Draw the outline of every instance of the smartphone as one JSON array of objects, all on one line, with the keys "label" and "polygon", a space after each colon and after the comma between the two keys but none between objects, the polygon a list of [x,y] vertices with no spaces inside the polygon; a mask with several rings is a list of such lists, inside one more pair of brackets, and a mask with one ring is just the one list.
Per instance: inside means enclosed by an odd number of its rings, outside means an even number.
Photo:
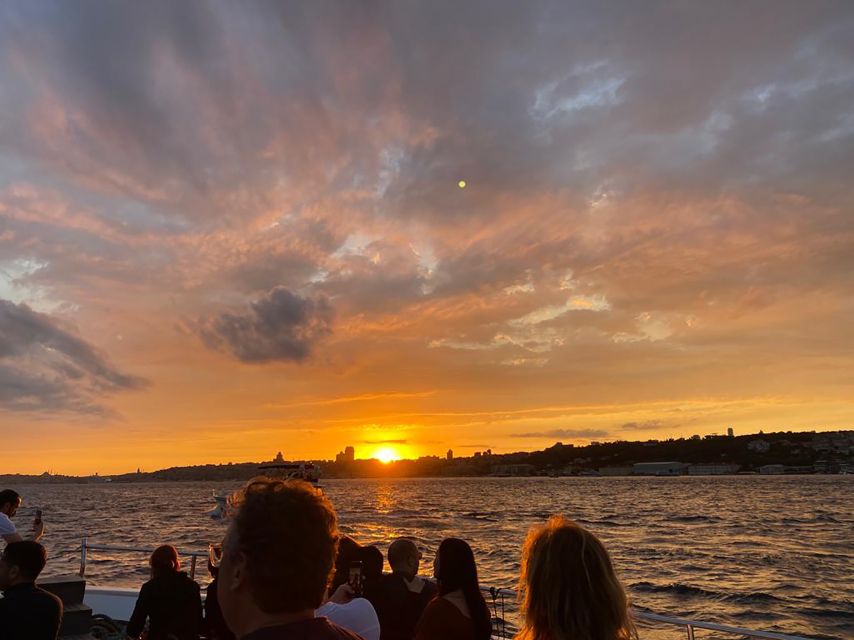
[{"label": "smartphone", "polygon": [[208,559],[211,566],[215,568],[219,568],[222,558],[222,552],[223,552],[221,543],[210,543],[209,548]]},{"label": "smartphone", "polygon": [[362,596],[363,592],[362,561],[354,561],[350,563],[349,570],[348,584],[351,586],[357,597]]},{"label": "smartphone", "polygon": [[36,509],[35,512],[35,517],[34,522],[37,524],[42,522],[42,510],[40,509]]}]

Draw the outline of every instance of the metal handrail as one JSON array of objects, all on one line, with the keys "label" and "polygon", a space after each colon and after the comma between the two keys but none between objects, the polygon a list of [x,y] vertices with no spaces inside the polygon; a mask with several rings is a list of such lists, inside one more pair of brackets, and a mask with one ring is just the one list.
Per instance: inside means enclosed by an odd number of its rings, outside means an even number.
[{"label": "metal handrail", "polygon": [[[684,627],[686,632],[687,640],[695,640],[694,630],[699,629],[715,631],[751,638],[755,638],[763,640],[811,640],[802,636],[759,630],[756,630],[728,625],[663,615],[632,608],[632,615],[634,619],[668,624]],[[500,597],[502,609],[504,609],[504,598],[509,597],[513,599],[517,598],[517,592],[512,589],[481,586],[481,591],[495,598]],[[498,637],[505,637],[503,633]]]},{"label": "metal handrail", "polygon": [[[700,629],[715,631],[763,640],[811,640],[802,636],[750,629],[727,625],[669,616],[633,609],[632,614],[635,619],[668,624],[683,627],[686,632],[687,640],[694,640],[694,629]],[[85,536],[81,544],[81,558],[79,575],[84,578],[87,561],[87,551],[108,551],[149,554],[154,550],[148,548],[90,544]],[[501,598],[502,615],[504,610],[504,597],[515,599],[517,595],[516,591],[512,589],[481,586],[481,591],[495,599]],[[190,577],[194,579],[198,557],[208,558],[208,552],[195,551],[183,552],[178,551],[179,555],[191,557]],[[500,637],[507,637],[502,630]],[[503,625],[503,618],[499,619]]]},{"label": "metal handrail", "polygon": [[767,640],[810,640],[802,636],[765,631],[748,629],[734,626],[693,620],[641,611],[634,609],[633,616],[637,619],[666,623],[685,627],[689,640],[693,640],[694,635],[693,630],[697,628],[707,630],[717,631],[731,634]]},{"label": "metal handrail", "polygon": [[[88,543],[87,537],[83,537],[81,544],[81,556],[79,573],[80,577],[85,577],[85,574],[89,550],[96,551],[108,551],[150,554],[155,550],[149,548],[116,546],[110,545],[101,545]],[[191,557],[191,565],[189,575],[194,580],[195,576],[198,558],[208,558],[209,552],[194,551],[186,552],[178,551],[179,556]]]}]

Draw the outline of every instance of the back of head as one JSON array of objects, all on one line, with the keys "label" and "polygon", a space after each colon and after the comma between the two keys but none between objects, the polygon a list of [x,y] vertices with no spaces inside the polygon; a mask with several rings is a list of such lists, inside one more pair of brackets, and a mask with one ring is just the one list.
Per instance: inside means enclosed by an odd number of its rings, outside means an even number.
[{"label": "back of head", "polygon": [[462,591],[469,609],[475,628],[476,638],[489,638],[492,630],[491,615],[479,587],[476,565],[472,549],[465,541],[455,538],[446,538],[440,545],[437,552],[438,568],[436,575],[440,596],[458,590]]},{"label": "back of head", "polygon": [[329,501],[315,488],[303,481],[293,480],[286,481],[256,478],[231,500],[239,508],[226,541],[233,549],[225,548],[225,553],[240,552],[245,558],[249,588],[253,601],[260,610],[268,614],[297,612],[317,608],[322,602],[335,557],[338,537],[336,515]]},{"label": "back of head", "polygon": [[0,491],[0,511],[7,505],[11,505],[16,506],[20,500],[20,495],[16,491],[9,489],[4,490]]},{"label": "back of head", "polygon": [[180,563],[178,553],[175,547],[171,545],[162,545],[155,549],[150,558],[150,564],[151,572],[153,577],[158,577],[170,574],[178,571],[180,567]]},{"label": "back of head", "polygon": [[477,572],[473,552],[470,546],[465,541],[455,538],[446,538],[441,543],[437,553],[439,566],[436,577],[439,583],[440,593],[444,594],[473,584],[477,585]]},{"label": "back of head", "polygon": [[348,582],[349,578],[349,570],[351,563],[361,559],[359,556],[362,546],[347,534],[339,537],[336,555],[334,563],[335,569],[330,591],[334,591],[340,585]]},{"label": "back of head", "polygon": [[627,597],[615,573],[608,553],[596,536],[574,522],[555,515],[542,527],[531,529],[523,549],[519,591],[522,595],[523,630],[518,637],[527,640],[628,640],[637,636],[629,615]]},{"label": "back of head", "polygon": [[418,560],[419,556],[419,552],[415,543],[411,540],[407,538],[398,538],[391,543],[388,549],[388,561],[392,571],[406,571],[413,560]]},{"label": "back of head", "polygon": [[9,569],[17,568],[17,582],[34,582],[42,571],[46,563],[47,556],[45,548],[39,543],[31,540],[24,540],[7,544],[2,555],[2,559]]},{"label": "back of head", "polygon": [[383,574],[384,559],[382,553],[377,547],[371,545],[369,546],[362,546],[357,553],[357,559],[362,562],[362,572],[364,588],[364,594],[369,600],[373,600],[377,594]]}]

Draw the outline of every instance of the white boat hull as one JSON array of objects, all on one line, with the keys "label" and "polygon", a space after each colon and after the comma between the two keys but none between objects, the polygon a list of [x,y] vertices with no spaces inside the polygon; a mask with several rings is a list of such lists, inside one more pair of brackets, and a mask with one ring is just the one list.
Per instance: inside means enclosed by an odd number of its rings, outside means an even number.
[{"label": "white boat hull", "polygon": [[138,589],[113,587],[99,587],[86,584],[84,603],[91,607],[94,614],[105,615],[116,621],[127,622],[130,618],[139,593]]}]

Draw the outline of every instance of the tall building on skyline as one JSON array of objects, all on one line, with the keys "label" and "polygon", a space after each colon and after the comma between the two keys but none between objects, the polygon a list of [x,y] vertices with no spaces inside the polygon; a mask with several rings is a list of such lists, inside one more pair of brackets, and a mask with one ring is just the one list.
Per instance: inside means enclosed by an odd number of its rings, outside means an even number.
[{"label": "tall building on skyline", "polygon": [[347,463],[355,461],[355,450],[353,446],[346,446],[343,451],[338,453],[336,457],[335,461],[339,463]]}]

